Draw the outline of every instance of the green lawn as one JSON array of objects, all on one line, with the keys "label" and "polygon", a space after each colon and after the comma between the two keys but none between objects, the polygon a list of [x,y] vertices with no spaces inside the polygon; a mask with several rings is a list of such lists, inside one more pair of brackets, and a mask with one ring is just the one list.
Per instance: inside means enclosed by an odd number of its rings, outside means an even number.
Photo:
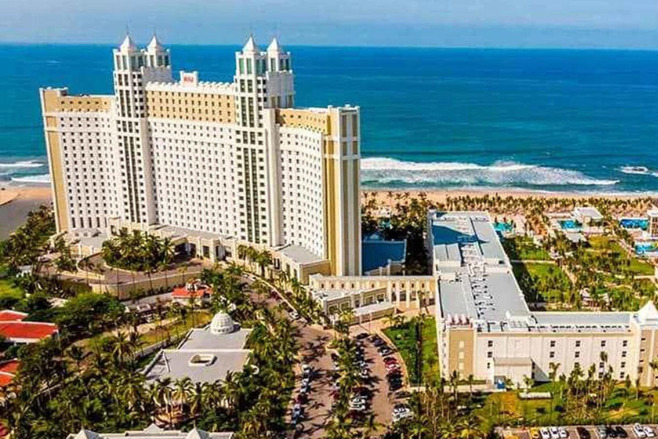
[{"label": "green lawn", "polygon": [[549,264],[526,262],[528,263],[513,263],[513,271],[527,300],[531,302],[539,302],[544,301],[548,303],[556,303],[565,302],[572,291],[573,286],[566,274],[560,267],[554,264]]},{"label": "green lawn", "polygon": [[608,252],[619,257],[623,261],[628,261],[630,271],[636,275],[654,275],[654,266],[651,264],[637,257],[628,255],[628,254],[614,238],[603,236],[593,236],[588,239],[590,245],[593,250],[601,252]]},{"label": "green lawn", "polygon": [[[569,418],[570,414],[565,412],[564,401],[560,399],[560,392],[557,384],[547,383],[532,388],[537,392],[551,392],[554,398],[542,400],[521,400],[516,392],[493,393],[484,397],[480,408],[477,412],[486,422],[495,425],[515,424],[519,423],[521,418],[526,420],[525,424],[533,426],[569,424],[578,421]],[[628,424],[636,422],[654,423],[658,416],[658,409],[655,414],[652,409],[653,398],[657,396],[657,391],[642,390],[638,395],[633,387],[628,390],[622,385],[618,385],[596,415],[595,406],[587,413],[591,418],[583,421],[589,423],[598,424],[621,423]]]},{"label": "green lawn", "polygon": [[19,288],[15,287],[11,278],[7,277],[6,272],[6,267],[1,265],[0,266],[0,303],[10,303],[14,301],[17,301],[23,298],[23,291]]},{"label": "green lawn", "polygon": [[530,237],[520,236],[515,236],[517,237],[504,238],[502,242],[506,252],[511,259],[518,260],[549,260],[551,259],[548,251],[536,245]]},{"label": "green lawn", "polygon": [[407,367],[409,375],[409,380],[412,385],[416,385],[438,380],[440,373],[438,358],[436,329],[434,317],[429,317],[424,320],[421,331],[421,340],[418,340],[416,328],[416,320],[413,319],[406,322],[400,327],[389,327],[383,331],[390,338],[401,355]]}]

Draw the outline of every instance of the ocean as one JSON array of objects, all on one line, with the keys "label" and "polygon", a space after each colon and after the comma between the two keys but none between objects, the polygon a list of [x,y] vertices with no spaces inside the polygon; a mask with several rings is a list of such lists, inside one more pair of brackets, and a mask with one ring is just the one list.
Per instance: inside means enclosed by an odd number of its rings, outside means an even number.
[{"label": "ocean", "polygon": [[[416,189],[458,189],[524,190],[611,193],[658,193],[658,51],[522,50],[399,48],[287,47],[292,53],[296,82],[296,102],[298,106],[359,105],[362,117],[362,181],[365,188]],[[0,103],[0,182],[19,184],[48,181],[38,94],[39,86],[68,86],[72,93],[112,93],[111,46],[93,45],[0,45],[0,88],[4,96]],[[217,46],[175,46],[170,46],[174,70],[199,70],[201,80],[231,81],[234,69],[234,53],[239,47]]]}]

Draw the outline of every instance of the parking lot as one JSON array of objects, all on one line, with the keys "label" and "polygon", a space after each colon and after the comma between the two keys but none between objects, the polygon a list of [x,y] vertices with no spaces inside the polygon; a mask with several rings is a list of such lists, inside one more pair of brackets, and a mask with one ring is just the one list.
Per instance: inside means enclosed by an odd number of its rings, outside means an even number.
[{"label": "parking lot", "polygon": [[630,438],[635,439],[656,438],[658,430],[657,425],[651,424],[652,425],[643,424],[643,427],[647,427],[651,430],[645,430],[643,436],[641,428],[635,429],[633,425],[620,425],[612,424],[601,428],[592,425],[584,426],[571,426],[561,427],[567,435],[560,435],[559,429],[556,436],[554,429],[552,432],[550,427],[546,427],[526,429],[518,429],[504,430],[503,437],[517,437],[521,439],[558,439],[566,437],[570,438],[585,439]]}]

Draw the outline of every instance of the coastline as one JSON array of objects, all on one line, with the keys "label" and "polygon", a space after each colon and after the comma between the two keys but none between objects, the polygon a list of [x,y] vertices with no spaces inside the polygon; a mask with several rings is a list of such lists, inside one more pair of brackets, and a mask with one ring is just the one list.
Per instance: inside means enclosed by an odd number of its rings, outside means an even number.
[{"label": "coastline", "polygon": [[5,239],[15,230],[25,222],[28,213],[33,210],[44,204],[49,205],[52,203],[52,198],[50,185],[46,186],[42,185],[38,186],[0,186],[0,240]]}]

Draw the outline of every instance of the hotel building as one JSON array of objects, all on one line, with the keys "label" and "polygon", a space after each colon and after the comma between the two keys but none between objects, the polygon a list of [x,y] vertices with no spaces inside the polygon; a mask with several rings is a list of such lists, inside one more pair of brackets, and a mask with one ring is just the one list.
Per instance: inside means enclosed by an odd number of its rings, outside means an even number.
[{"label": "hotel building", "polygon": [[154,37],[146,49],[139,49],[128,35],[113,55],[114,95],[70,95],[65,87],[40,89],[43,118],[58,231],[77,238],[106,237],[119,228],[138,229],[184,242],[190,252],[214,260],[230,256],[241,243],[274,250],[275,263],[303,281],[312,273],[332,275],[359,275],[361,270],[359,189],[360,135],[359,107],[295,108],[294,75],[291,54],[283,50],[276,39],[262,52],[251,37],[235,58],[235,72],[232,83],[202,82],[197,72],[180,72],[180,80],[173,79],[171,53]]},{"label": "hotel building", "polygon": [[570,373],[578,364],[585,375],[591,366],[595,366],[595,376],[601,377],[611,365],[615,379],[640,379],[640,385],[652,386],[658,379],[658,370],[654,370],[651,365],[658,357],[658,312],[651,301],[637,312],[536,312],[529,309],[512,271],[512,266],[502,247],[488,214],[481,212],[430,212],[428,218],[428,245],[432,252],[433,274],[438,284],[436,294],[438,343],[439,355],[444,376],[457,372],[462,379],[470,376],[497,385],[508,379],[515,383],[524,383],[524,376],[539,381],[549,381],[552,367],[557,367],[557,376]]}]

